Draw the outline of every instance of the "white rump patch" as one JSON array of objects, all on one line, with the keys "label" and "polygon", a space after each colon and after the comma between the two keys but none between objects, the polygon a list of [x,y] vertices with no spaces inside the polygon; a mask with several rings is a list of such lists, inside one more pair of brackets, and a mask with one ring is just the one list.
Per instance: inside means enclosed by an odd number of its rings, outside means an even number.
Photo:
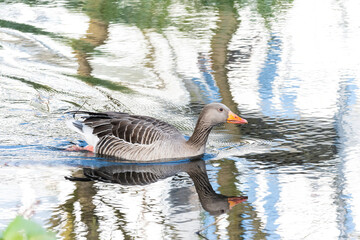
[{"label": "white rump patch", "polygon": [[[72,130],[81,134],[83,139],[90,145],[91,145],[95,148],[96,147],[98,142],[99,142],[99,138],[95,135],[93,133],[93,128],[83,124],[83,118],[79,118],[78,120],[75,119],[71,116],[66,119],[66,125]],[[80,129],[74,125],[78,125],[82,127],[82,129]]]}]

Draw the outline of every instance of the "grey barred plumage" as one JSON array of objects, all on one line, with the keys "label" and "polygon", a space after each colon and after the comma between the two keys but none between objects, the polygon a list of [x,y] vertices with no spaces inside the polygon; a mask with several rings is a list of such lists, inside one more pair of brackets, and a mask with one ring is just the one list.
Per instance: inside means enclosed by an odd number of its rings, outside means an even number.
[{"label": "grey barred plumage", "polygon": [[201,112],[194,131],[188,142],[184,137],[175,127],[163,121],[148,116],[132,115],[126,113],[116,112],[111,112],[97,113],[82,111],[76,111],[68,112],[72,117],[69,121],[69,126],[76,131],[82,134],[87,142],[94,147],[95,152],[101,154],[128,160],[152,160],[182,158],[192,157],[200,155],[205,152],[205,146],[210,132],[213,127],[218,124],[227,122],[241,124],[248,122],[233,113],[224,105],[220,103],[213,103],[205,106]]}]

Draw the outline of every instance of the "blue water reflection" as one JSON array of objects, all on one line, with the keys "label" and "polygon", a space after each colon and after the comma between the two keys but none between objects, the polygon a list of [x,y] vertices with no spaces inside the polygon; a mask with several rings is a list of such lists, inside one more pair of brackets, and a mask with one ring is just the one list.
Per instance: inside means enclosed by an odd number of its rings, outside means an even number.
[{"label": "blue water reflection", "polygon": [[205,56],[201,58],[201,54],[199,57],[199,68],[202,74],[202,76],[204,81],[200,81],[202,80],[194,77],[192,80],[199,88],[204,98],[204,103],[219,102],[221,102],[222,99],[217,85],[213,75],[212,76],[213,71],[210,64],[208,59]]},{"label": "blue water reflection", "polygon": [[272,107],[272,99],[274,95],[273,92],[273,84],[274,80],[277,75],[277,65],[281,59],[280,55],[281,51],[281,39],[275,35],[272,34],[268,43],[268,50],[265,63],[260,73],[258,78],[259,84],[259,92],[261,100],[261,107],[263,114],[269,116],[273,117],[275,113]]}]

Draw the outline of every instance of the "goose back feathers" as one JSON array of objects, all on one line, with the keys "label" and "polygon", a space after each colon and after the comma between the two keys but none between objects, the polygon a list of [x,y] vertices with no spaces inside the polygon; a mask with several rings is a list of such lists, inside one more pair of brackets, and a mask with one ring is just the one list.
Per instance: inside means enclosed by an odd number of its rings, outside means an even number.
[{"label": "goose back feathers", "polygon": [[101,154],[128,160],[139,160],[143,161],[152,160],[182,158],[192,157],[200,155],[204,153],[207,139],[212,127],[218,124],[231,121],[237,121],[238,124],[246,123],[246,120],[242,119],[234,114],[224,105],[220,103],[213,103],[205,106],[200,115],[193,134],[188,141],[184,137],[175,127],[163,121],[148,116],[132,115],[126,113],[116,112],[110,112],[98,113],[82,111],[74,111],[68,112],[70,119],[66,122],[70,128],[80,133],[84,137],[86,142],[94,147],[94,152]]}]

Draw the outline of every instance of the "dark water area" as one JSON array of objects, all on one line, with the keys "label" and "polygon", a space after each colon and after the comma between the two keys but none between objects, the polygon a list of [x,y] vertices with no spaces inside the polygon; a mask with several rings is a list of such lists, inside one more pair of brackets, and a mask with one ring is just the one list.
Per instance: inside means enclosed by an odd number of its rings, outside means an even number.
[{"label": "dark water area", "polygon": [[[296,0],[264,1],[106,1],[102,0],[70,1],[21,1],[0,1],[0,232],[19,214],[24,214],[57,234],[58,239],[353,239],[360,238],[360,87],[360,2],[356,0],[324,1]],[[238,126],[227,124],[214,128],[210,135],[206,153],[202,159],[152,163],[136,163],[116,161],[89,153],[64,151],[73,144],[84,144],[79,135],[66,127],[64,112],[79,109],[89,111],[121,111],[158,118],[174,125],[187,136],[191,135],[199,113],[204,105],[211,102],[222,102],[234,112],[248,120],[249,124]],[[248,196],[247,200],[230,207],[228,199],[235,196]]]}]

